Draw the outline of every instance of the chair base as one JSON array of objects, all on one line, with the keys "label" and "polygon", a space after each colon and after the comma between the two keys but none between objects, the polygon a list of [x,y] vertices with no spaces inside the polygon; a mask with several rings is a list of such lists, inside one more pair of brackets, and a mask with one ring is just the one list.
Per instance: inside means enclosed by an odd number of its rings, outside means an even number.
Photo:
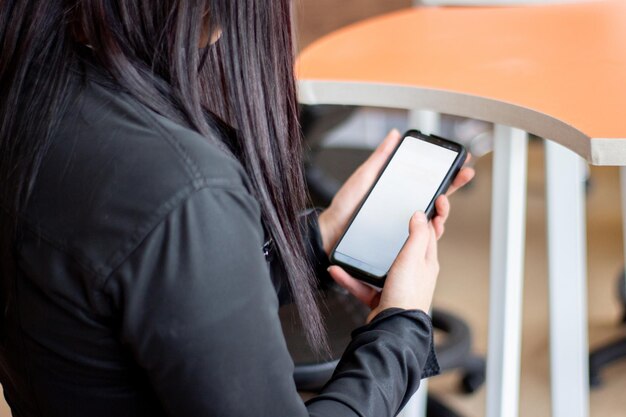
[{"label": "chair base", "polygon": [[[592,351],[589,357],[589,380],[591,388],[596,388],[602,385],[601,371],[607,366],[619,360],[626,358],[626,336],[612,342],[607,345]],[[624,308],[624,312],[621,321],[626,324],[626,274],[623,270],[618,278],[618,283],[617,290],[618,296]]]},{"label": "chair base", "polygon": [[471,332],[467,324],[460,318],[448,312],[438,309],[434,309],[432,314],[433,328],[446,334],[444,341],[437,346],[436,349],[440,365],[443,370],[462,369],[461,390],[465,393],[472,393],[478,389],[485,381],[486,375],[486,364],[484,358],[472,354],[471,349],[472,340],[471,336]]},{"label": "chair base", "polygon": [[427,397],[426,417],[462,417],[461,415],[452,409],[441,401],[435,396],[429,394]]},{"label": "chair base", "polygon": [[601,373],[602,369],[614,362],[622,359],[626,357],[626,337],[625,337],[596,350],[590,354],[589,363],[589,371],[590,385],[594,388],[598,387],[602,384]]}]

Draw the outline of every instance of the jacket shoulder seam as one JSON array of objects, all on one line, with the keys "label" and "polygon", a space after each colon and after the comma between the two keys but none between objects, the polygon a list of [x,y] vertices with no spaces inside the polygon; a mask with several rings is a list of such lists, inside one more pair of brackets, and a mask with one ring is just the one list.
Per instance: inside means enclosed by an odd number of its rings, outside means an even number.
[{"label": "jacket shoulder seam", "polygon": [[158,206],[146,220],[141,222],[127,238],[121,243],[116,251],[100,264],[94,259],[82,253],[79,249],[73,248],[55,239],[46,231],[35,226],[25,221],[21,224],[30,232],[48,245],[66,255],[84,271],[94,276],[97,280],[96,287],[104,286],[110,275],[136,248],[145,237],[160,224],[172,212],[198,191],[205,189],[247,191],[241,184],[233,180],[200,178],[202,179],[194,180]]}]

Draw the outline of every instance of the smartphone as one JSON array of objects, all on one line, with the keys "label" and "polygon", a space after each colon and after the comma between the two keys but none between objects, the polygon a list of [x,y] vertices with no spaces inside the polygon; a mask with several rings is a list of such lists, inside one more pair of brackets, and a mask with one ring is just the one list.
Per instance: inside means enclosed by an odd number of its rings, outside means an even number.
[{"label": "smartphone", "polygon": [[374,184],[357,209],[348,226],[331,253],[330,262],[340,266],[355,277],[377,287],[382,287],[389,270],[407,238],[410,218],[417,210],[424,211],[429,221],[435,214],[435,201],[438,196],[445,193],[464,163],[467,155],[465,148],[458,143],[432,135],[426,135],[416,130],[410,130],[405,134],[385,165]]}]

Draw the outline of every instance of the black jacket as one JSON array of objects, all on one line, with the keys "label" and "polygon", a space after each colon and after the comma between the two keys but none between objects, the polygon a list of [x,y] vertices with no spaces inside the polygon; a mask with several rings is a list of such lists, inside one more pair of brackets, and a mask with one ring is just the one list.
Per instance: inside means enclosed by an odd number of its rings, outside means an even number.
[{"label": "black jacket", "polygon": [[[148,110],[122,92],[88,78],[78,77],[81,93],[73,103],[52,143],[21,225],[24,231],[16,249],[18,267],[14,276],[2,277],[13,285],[13,297],[3,318],[2,385],[15,417],[258,416],[393,416],[417,388],[421,377],[438,371],[432,354],[432,331],[429,317],[421,311],[387,310],[356,332],[331,381],[320,395],[303,405],[292,379],[293,364],[286,347],[277,313],[278,299],[262,249],[264,238],[259,206],[249,191],[249,184],[241,165],[198,134]],[[309,235],[320,254],[315,217],[309,219]]]}]

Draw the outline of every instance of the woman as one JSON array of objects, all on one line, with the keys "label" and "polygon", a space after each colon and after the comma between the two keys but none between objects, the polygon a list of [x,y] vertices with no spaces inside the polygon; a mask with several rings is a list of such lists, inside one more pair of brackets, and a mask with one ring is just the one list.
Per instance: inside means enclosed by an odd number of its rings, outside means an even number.
[{"label": "woman", "polygon": [[[305,416],[395,415],[417,388],[419,379],[437,370],[431,354],[432,332],[428,312],[437,275],[436,238],[442,234],[449,207],[445,196],[437,201],[439,216],[429,225],[418,212],[411,221],[410,237],[394,265],[381,296],[335,267],[328,269],[334,279],[373,307],[368,323],[357,331],[326,390],[306,405],[301,402],[292,379],[292,363],[286,349],[277,314],[277,292],[284,288],[295,300],[312,344],[323,350],[324,332],[313,295],[316,281],[310,264],[321,264],[399,137],[395,131],[353,176],[324,213],[299,216],[305,205],[294,85],[289,0],[194,0],[4,0],[0,6],[0,161],[2,324],[2,385],[14,416]],[[469,180],[473,172],[465,169],[454,184],[457,188]]]}]

